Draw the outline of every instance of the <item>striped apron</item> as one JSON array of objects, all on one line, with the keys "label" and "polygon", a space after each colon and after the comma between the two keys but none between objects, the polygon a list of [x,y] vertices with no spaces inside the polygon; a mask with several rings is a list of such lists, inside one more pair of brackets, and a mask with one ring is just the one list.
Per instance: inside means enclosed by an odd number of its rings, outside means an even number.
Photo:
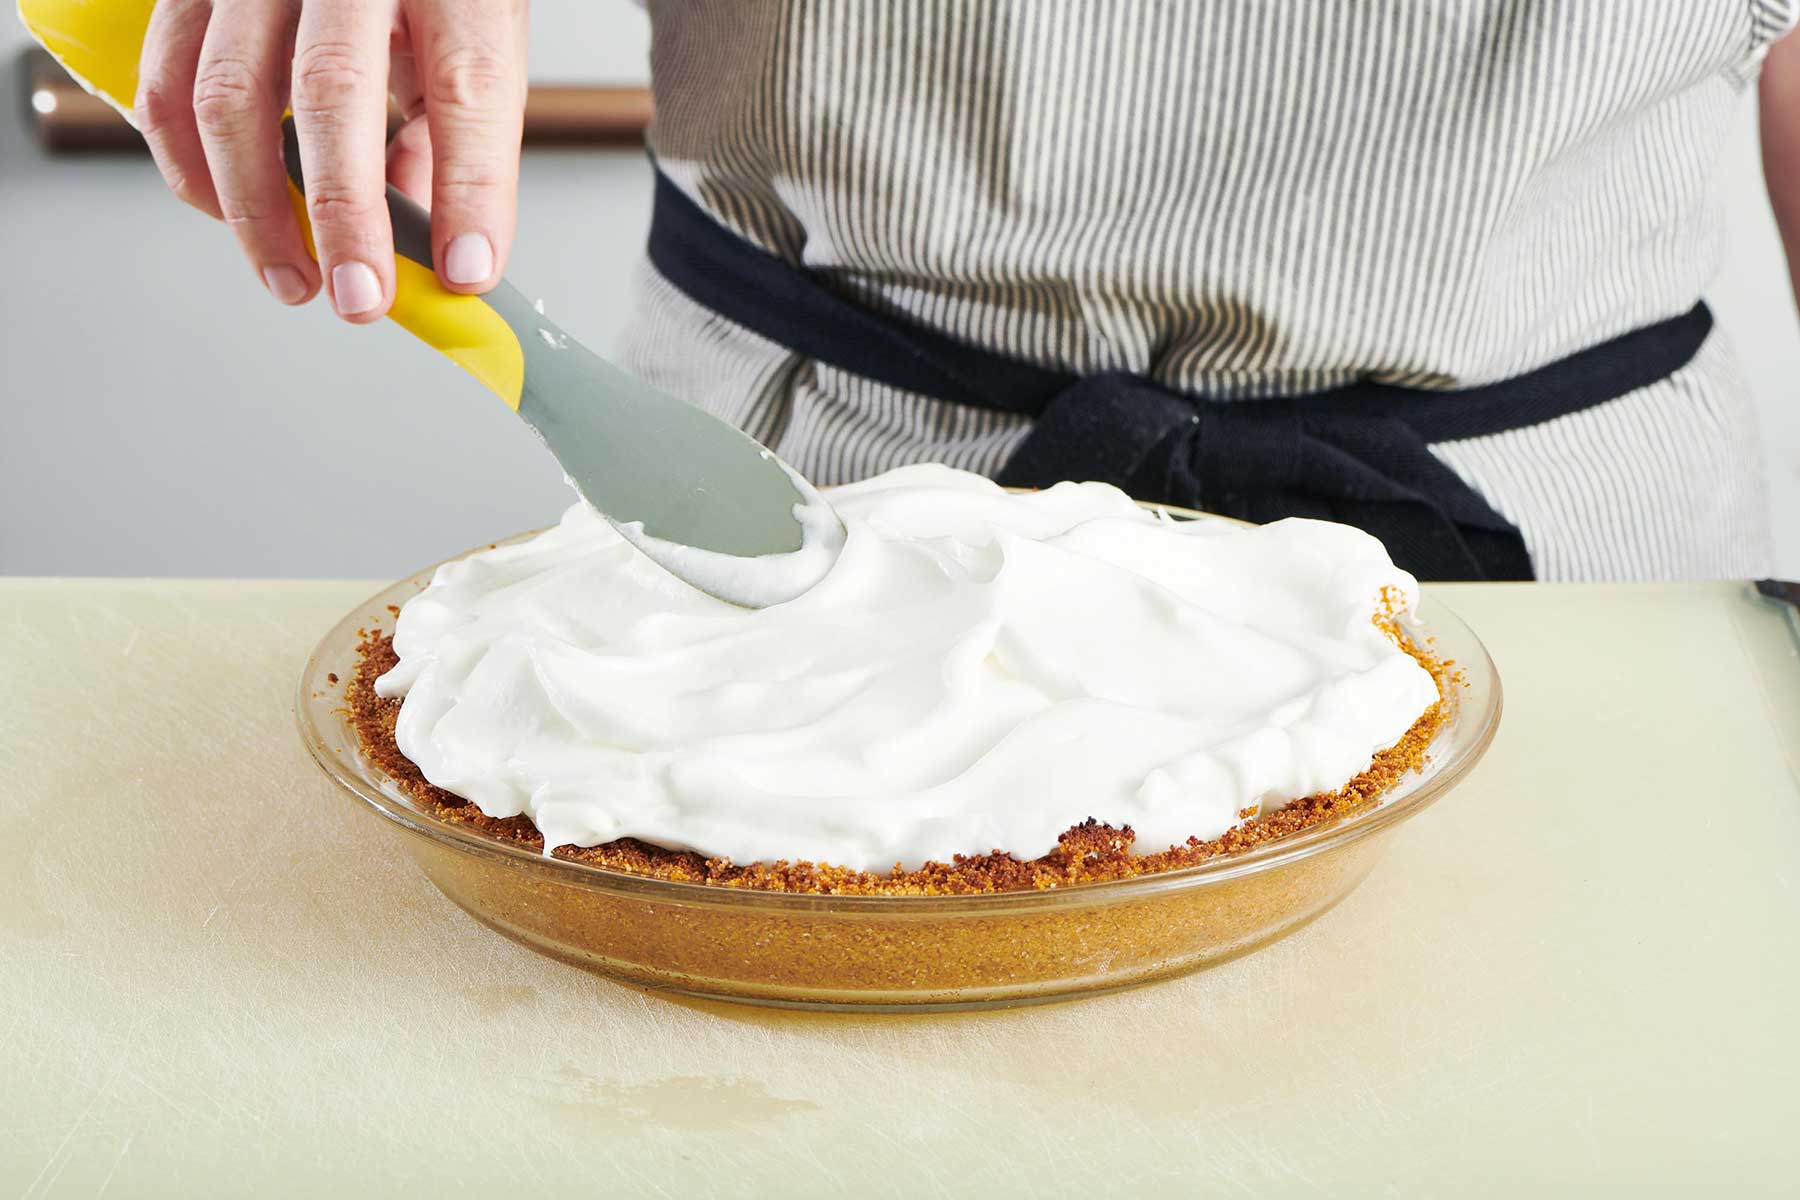
[{"label": "striped apron", "polygon": [[[1445,405],[1689,313],[1718,265],[1722,228],[1710,173],[1735,109],[1767,43],[1793,23],[1792,0],[1468,0],[1459,4],[1210,0],[1185,3],[931,0],[653,0],[654,151],[672,186],[726,229],[872,316],[1069,377],[1122,376],[1224,409],[1373,385]],[[1426,452],[1520,537],[1538,578],[1636,578],[1759,574],[1770,558],[1755,431],[1743,381],[1724,338],[1715,331],[1680,366],[1617,396],[1515,427],[1486,430],[1445,416]],[[1034,412],[963,402],[847,368],[707,307],[650,263],[621,356],[647,378],[742,425],[822,483],[928,459],[996,475],[1032,436]]]}]

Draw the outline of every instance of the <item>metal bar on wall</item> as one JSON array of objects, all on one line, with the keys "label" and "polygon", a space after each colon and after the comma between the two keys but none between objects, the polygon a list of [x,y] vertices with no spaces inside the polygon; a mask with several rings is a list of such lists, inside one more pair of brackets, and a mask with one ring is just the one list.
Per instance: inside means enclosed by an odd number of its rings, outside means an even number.
[{"label": "metal bar on wall", "polygon": [[[533,85],[528,90],[522,138],[527,146],[628,146],[641,144],[653,111],[649,88],[633,86]],[[84,90],[45,52],[34,47],[25,52],[23,68],[34,130],[41,145],[52,152],[143,151],[143,140],[109,105]]]}]

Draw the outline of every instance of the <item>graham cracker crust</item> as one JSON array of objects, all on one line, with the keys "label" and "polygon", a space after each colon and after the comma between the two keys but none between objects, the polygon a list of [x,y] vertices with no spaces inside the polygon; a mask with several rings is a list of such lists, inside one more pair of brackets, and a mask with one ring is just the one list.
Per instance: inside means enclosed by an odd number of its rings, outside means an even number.
[{"label": "graham cracker crust", "polygon": [[[1369,767],[1336,791],[1304,798],[1278,811],[1255,817],[1215,839],[1190,838],[1185,844],[1146,854],[1130,853],[1135,837],[1130,827],[1116,828],[1092,817],[1062,833],[1055,850],[1035,860],[1020,860],[999,851],[957,857],[950,863],[930,862],[917,869],[875,873],[801,861],[737,865],[726,859],[666,849],[628,838],[585,848],[568,845],[553,848],[554,857],[627,874],[710,886],[775,892],[842,895],[940,896],[1051,889],[1173,871],[1247,850],[1362,810],[1427,760],[1427,750],[1448,716],[1449,699],[1459,679],[1456,665],[1405,637],[1395,617],[1396,598],[1384,595],[1373,619],[1386,634],[1433,675],[1440,695],[1394,746],[1377,754]],[[491,837],[541,851],[544,838],[527,816],[492,819],[468,801],[429,783],[395,743],[395,726],[402,702],[376,695],[374,681],[398,662],[389,633],[375,627],[362,632],[358,666],[345,691],[346,708],[364,755],[425,811],[445,823],[464,825]]]}]

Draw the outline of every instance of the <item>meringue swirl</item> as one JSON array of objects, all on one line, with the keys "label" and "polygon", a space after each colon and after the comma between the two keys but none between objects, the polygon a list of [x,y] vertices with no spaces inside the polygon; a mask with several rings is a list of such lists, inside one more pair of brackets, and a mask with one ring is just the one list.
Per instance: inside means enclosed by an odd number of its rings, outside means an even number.
[{"label": "meringue swirl", "polygon": [[1029,860],[1050,851],[1063,831],[1091,817],[1135,830],[1140,853],[1219,835],[1253,814],[1339,787],[1400,739],[1437,696],[1435,680],[1371,620],[1385,588],[1415,605],[1418,587],[1372,537],[1350,527],[1301,519],[1250,528],[1218,521],[1178,522],[1143,509],[1110,485],[1066,483],[1039,493],[1010,494],[984,478],[934,464],[899,469],[829,494],[846,532],[842,552],[822,581],[790,602],[745,610],[688,586],[648,560],[584,502],[544,534],[446,564],[399,615],[393,643],[400,663],[377,682],[380,695],[404,697],[395,740],[428,780],[497,817],[528,815],[551,846],[589,846],[625,837],[745,863],[788,859],[876,871],[998,850]]}]

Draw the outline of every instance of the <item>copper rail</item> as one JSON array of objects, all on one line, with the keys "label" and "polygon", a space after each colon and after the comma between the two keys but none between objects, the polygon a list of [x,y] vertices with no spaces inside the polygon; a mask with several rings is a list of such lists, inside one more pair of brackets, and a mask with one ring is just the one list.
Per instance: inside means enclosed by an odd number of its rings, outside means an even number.
[{"label": "copper rail", "polygon": [[[529,146],[629,146],[641,144],[653,111],[649,88],[636,86],[534,85],[529,87],[523,125],[523,142]],[[41,146],[53,152],[143,151],[142,138],[107,104],[84,90],[43,50],[32,48],[24,54],[23,70],[33,127]]]}]

